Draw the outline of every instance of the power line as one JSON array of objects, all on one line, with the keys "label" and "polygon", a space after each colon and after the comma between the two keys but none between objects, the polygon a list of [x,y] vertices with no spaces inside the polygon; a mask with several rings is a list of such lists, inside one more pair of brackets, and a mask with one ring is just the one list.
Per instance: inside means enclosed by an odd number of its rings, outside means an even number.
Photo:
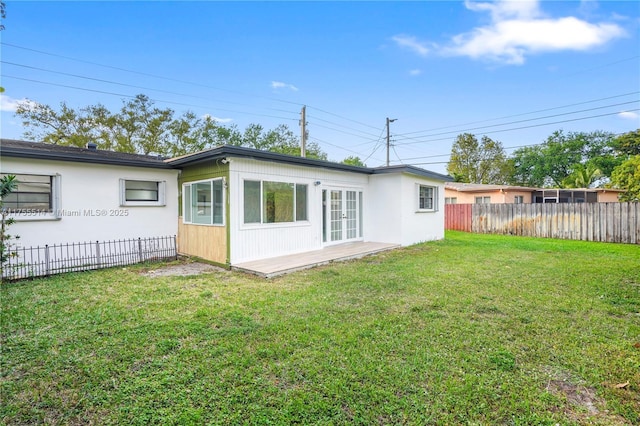
[{"label": "power line", "polygon": [[[85,91],[129,98],[136,98],[132,95],[112,92],[102,90],[85,88],[70,85],[48,82],[9,75],[3,75],[4,78],[7,78],[25,81],[41,84],[62,87],[77,90]],[[201,105],[197,105],[178,102],[158,99],[154,99],[150,98],[152,101],[161,103],[178,105],[182,106],[202,108],[235,113],[281,119],[292,121],[297,121],[293,118],[256,113],[251,113],[243,111],[232,110],[213,107]]]},{"label": "power line", "polygon": [[[508,150],[537,146],[543,145],[547,142],[545,141],[542,142],[522,145],[510,146],[501,148],[505,151]],[[406,161],[418,159],[425,159],[443,157],[450,157],[451,153],[446,154],[439,154],[426,156],[407,158],[402,160]],[[420,163],[410,163],[413,164],[438,164],[449,163],[448,162],[442,162]],[[612,134],[612,137],[616,137],[621,135],[626,132],[616,133]],[[490,158],[495,158],[494,156]]]},{"label": "power line", "polygon": [[[73,77],[87,80],[133,88],[153,91],[181,96],[207,100],[214,102],[220,102],[243,106],[251,106],[247,104],[237,102],[214,99],[208,97],[186,94],[178,92],[135,85],[97,78],[70,73],[58,71],[27,65],[1,60],[0,63],[49,73]],[[279,112],[292,113],[296,113],[291,111],[272,108],[265,108],[267,109]]]},{"label": "power line", "polygon": [[135,74],[142,76],[149,77],[201,87],[237,94],[245,96],[256,97],[298,106],[302,106],[303,104],[266,96],[246,93],[238,91],[190,81],[143,72],[133,70],[115,66],[103,64],[91,61],[84,60],[63,55],[47,52],[10,43],[4,42],[0,42],[1,45],[7,46],[36,53],[60,58],[73,61],[92,65],[114,70]]},{"label": "power line", "polygon": [[[88,64],[114,70],[125,72],[142,76],[149,77],[201,87],[246,96],[259,98],[299,106],[305,105],[297,102],[288,101],[273,97],[261,95],[246,93],[239,91],[227,89],[205,84],[149,73],[137,71],[129,69],[76,58],[17,45],[12,43],[0,42],[1,45],[24,50],[44,55],[61,58],[67,60]],[[307,105],[308,107],[329,115],[335,116],[360,125],[377,129],[377,127],[348,118],[313,106]],[[341,132],[340,130],[332,129],[333,131]],[[232,103],[228,101],[221,101],[223,102]],[[268,115],[262,115],[269,117]]]},{"label": "power line", "polygon": [[[568,104],[562,106],[546,108],[544,109],[510,115],[495,118],[476,121],[466,123],[435,128],[400,134],[395,135],[397,136],[404,136],[418,133],[422,133],[446,129],[449,128],[454,128],[488,122],[528,115],[560,109],[597,102],[633,95],[640,93],[639,91],[632,92],[595,99],[576,103]],[[450,134],[454,132],[446,132]]]},{"label": "power line", "polygon": [[[506,129],[483,132],[485,134],[499,133],[530,128],[559,124],[596,118],[607,116],[616,115],[625,112],[633,112],[640,111],[640,108],[623,111],[619,111],[611,113],[602,114],[583,117],[572,119],[563,120],[552,122],[537,124]],[[409,142],[401,145],[410,145],[420,143],[434,142],[439,141],[446,140],[450,140],[450,137],[444,137],[446,138],[441,138],[422,141],[416,142]]]},{"label": "power line", "polygon": [[[437,136],[454,133],[463,133],[476,130],[495,127],[499,127],[509,125],[545,119],[575,114],[608,108],[618,106],[637,103],[637,99],[632,101],[622,102],[620,103],[591,108],[581,110],[558,114],[554,114],[540,117],[503,123],[498,124],[465,129],[463,130],[443,132],[429,135],[425,135],[424,137]],[[424,142],[414,138],[408,138],[418,141],[413,143],[417,143]],[[402,146],[402,143],[398,144]]]}]

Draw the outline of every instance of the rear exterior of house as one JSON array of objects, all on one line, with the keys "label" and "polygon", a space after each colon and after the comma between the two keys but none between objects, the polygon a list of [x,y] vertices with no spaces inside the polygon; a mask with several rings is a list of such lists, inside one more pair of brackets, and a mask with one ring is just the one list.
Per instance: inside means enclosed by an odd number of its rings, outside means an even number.
[{"label": "rear exterior of house", "polygon": [[405,245],[444,238],[444,182],[448,177],[416,168],[405,166],[374,169],[357,167],[236,147],[226,146],[170,160],[169,164],[182,169],[179,181],[181,197],[179,219],[179,249],[183,253],[230,266],[245,262],[321,249],[330,246],[349,242],[372,241]]},{"label": "rear exterior of house", "polygon": [[396,245],[406,245],[444,238],[444,183],[449,177],[411,166],[365,168],[232,146],[224,146],[168,160],[156,157],[19,141],[3,140],[0,152],[2,173],[16,175],[19,182],[17,190],[4,200],[16,221],[11,231],[21,236],[20,245],[25,247],[176,235],[178,252],[227,266],[285,255],[303,253],[350,242],[375,242]]}]

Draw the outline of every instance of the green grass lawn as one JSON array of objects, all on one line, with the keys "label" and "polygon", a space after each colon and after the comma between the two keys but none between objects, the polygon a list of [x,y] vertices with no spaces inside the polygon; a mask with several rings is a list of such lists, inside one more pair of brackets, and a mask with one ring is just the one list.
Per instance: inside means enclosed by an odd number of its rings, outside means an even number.
[{"label": "green grass lawn", "polygon": [[238,273],[218,272],[188,277],[146,277],[140,273],[158,264],[71,274],[2,285],[2,357],[0,418],[3,424],[417,424],[614,424],[640,424],[640,246],[466,234],[449,232],[446,239],[268,280]]}]

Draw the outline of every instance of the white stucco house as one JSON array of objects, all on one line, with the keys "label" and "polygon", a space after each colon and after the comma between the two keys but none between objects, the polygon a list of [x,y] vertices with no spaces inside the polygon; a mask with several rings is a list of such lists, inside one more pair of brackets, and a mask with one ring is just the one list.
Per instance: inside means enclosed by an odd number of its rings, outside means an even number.
[{"label": "white stucco house", "polygon": [[[1,174],[16,174],[22,182],[15,197],[5,207],[13,208],[17,222],[13,231],[21,235],[22,245],[38,245],[64,242],[164,235],[177,235],[179,252],[230,267],[247,262],[312,251],[350,242],[379,242],[404,246],[444,238],[444,184],[450,177],[411,166],[397,166],[374,168],[359,167],[232,146],[222,146],[172,159],[18,141],[3,140],[0,148]],[[40,211],[35,216],[30,210]]]}]

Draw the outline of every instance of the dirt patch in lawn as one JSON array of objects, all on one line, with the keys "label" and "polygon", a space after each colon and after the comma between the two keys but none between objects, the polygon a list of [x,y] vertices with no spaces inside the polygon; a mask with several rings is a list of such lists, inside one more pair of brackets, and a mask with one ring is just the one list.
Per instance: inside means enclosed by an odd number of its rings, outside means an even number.
[{"label": "dirt patch in lawn", "polygon": [[600,425],[630,425],[630,423],[620,416],[610,413],[609,410],[603,409],[606,405],[605,401],[597,396],[594,388],[578,385],[569,380],[550,380],[548,385],[547,390],[556,395],[564,397],[568,403],[565,409],[565,414],[571,419],[579,423],[586,423]]},{"label": "dirt patch in lawn", "polygon": [[164,266],[142,272],[141,275],[149,277],[180,276],[188,276],[214,272],[230,272],[225,269],[210,264],[195,262],[187,262],[183,263]]}]

